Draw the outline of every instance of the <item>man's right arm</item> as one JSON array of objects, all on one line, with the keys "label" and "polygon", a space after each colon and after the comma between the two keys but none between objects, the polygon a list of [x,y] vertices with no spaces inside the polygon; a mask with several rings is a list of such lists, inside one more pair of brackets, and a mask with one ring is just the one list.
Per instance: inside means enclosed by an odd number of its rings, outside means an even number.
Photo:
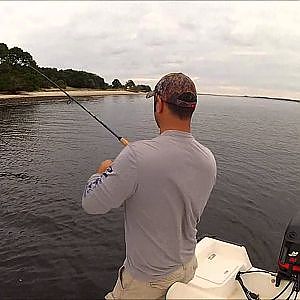
[{"label": "man's right arm", "polygon": [[112,164],[103,174],[96,173],[90,178],[86,186],[82,199],[82,208],[89,214],[103,214],[114,208],[120,207],[124,201],[133,195],[137,186],[137,171],[135,154],[129,146],[125,147]]}]

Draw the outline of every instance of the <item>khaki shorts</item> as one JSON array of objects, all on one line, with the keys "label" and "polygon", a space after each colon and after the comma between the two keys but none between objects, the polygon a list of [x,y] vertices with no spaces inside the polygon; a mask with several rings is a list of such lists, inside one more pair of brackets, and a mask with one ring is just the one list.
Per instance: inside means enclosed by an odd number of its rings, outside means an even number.
[{"label": "khaki shorts", "polygon": [[175,271],[164,277],[158,280],[152,281],[141,281],[133,278],[126,270],[124,266],[119,269],[118,278],[114,288],[112,292],[108,293],[105,297],[105,299],[165,299],[166,294],[169,288],[173,283],[178,282],[188,283],[194,277],[195,271],[198,265],[195,255],[190,261],[186,263],[181,266]]}]

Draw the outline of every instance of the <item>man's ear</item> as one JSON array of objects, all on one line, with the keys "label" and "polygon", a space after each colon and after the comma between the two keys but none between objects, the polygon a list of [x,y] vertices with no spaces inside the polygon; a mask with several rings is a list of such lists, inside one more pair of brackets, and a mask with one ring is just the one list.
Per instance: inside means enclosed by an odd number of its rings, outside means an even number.
[{"label": "man's ear", "polygon": [[164,104],[160,97],[161,96],[158,96],[156,104],[156,112],[161,113],[162,113],[162,112],[164,108]]}]

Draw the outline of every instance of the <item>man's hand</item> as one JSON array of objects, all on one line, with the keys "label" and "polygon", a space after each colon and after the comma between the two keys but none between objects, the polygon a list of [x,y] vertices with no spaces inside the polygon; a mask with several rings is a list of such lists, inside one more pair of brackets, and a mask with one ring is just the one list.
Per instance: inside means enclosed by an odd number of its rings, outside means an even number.
[{"label": "man's hand", "polygon": [[101,173],[105,172],[108,167],[110,167],[113,161],[111,160],[106,160],[104,161],[100,164],[100,165],[97,170],[97,173]]}]

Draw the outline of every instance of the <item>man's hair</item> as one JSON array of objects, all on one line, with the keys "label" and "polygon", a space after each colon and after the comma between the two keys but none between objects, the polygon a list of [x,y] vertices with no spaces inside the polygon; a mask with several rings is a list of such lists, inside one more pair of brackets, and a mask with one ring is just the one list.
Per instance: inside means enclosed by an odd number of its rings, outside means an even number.
[{"label": "man's hair", "polygon": [[191,119],[193,113],[195,109],[196,108],[186,107],[181,107],[171,103],[164,102],[168,107],[172,114],[176,116],[180,119],[182,120],[186,120]]}]

